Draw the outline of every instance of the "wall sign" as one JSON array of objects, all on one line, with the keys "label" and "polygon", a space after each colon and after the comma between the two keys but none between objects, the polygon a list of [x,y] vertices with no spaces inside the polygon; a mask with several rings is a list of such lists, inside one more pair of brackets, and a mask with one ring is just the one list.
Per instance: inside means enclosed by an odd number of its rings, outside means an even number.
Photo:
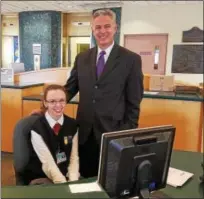
[{"label": "wall sign", "polygon": [[189,30],[185,31],[183,31],[182,39],[182,42],[202,42],[204,41],[203,37],[204,31],[197,27],[194,27]]},{"label": "wall sign", "polygon": [[41,55],[41,44],[33,44],[33,54],[36,55]]},{"label": "wall sign", "polygon": [[182,45],[174,45],[173,48],[172,68],[172,73],[179,73],[198,74],[203,74],[204,71],[203,68],[203,45],[184,45],[180,44]]}]

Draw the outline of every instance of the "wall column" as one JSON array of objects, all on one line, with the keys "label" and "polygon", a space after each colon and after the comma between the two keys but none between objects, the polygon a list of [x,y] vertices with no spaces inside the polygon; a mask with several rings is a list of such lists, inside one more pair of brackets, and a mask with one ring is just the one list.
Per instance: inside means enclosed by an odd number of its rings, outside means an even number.
[{"label": "wall column", "polygon": [[34,70],[34,63],[33,44],[41,44],[40,67],[40,69],[56,67],[61,67],[61,12],[53,11],[30,11],[24,12],[19,13],[19,25],[20,53],[21,51],[20,60],[24,65],[26,71],[30,71]]}]

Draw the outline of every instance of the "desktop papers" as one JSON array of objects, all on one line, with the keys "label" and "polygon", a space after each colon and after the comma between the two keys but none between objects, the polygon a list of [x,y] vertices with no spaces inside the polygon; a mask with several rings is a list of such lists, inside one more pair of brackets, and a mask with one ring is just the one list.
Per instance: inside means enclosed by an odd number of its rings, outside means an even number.
[{"label": "desktop papers", "polygon": [[157,95],[159,92],[146,91],[144,91],[144,95],[145,94]]},{"label": "desktop papers", "polygon": [[183,186],[186,181],[190,179],[193,175],[193,174],[188,172],[177,169],[170,167],[169,169],[167,181],[167,184],[175,187],[179,187]]},{"label": "desktop papers", "polygon": [[69,186],[71,193],[77,193],[92,192],[98,192],[102,191],[102,190],[98,183],[96,182],[92,182],[90,183],[86,183],[74,184],[70,184]]}]

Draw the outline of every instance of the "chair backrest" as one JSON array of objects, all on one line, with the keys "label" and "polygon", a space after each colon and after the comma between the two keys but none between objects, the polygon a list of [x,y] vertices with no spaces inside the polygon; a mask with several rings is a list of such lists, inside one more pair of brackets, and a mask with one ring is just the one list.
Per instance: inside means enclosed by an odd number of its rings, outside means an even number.
[{"label": "chair backrest", "polygon": [[39,117],[39,115],[31,115],[20,120],[16,125],[14,131],[13,141],[14,161],[14,169],[16,177],[16,184],[19,185],[25,185],[25,183],[23,177],[21,176],[21,172],[23,171],[29,160],[30,154],[29,148],[29,143],[28,141],[32,126],[34,123]]}]

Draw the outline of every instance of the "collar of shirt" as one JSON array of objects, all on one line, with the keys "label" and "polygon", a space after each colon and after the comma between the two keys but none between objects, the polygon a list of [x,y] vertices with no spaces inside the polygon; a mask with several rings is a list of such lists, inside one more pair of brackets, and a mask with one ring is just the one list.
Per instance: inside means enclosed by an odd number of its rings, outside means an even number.
[{"label": "collar of shirt", "polygon": [[103,50],[98,47],[97,60],[97,62],[101,51],[105,51],[107,53],[104,55],[105,63],[107,61],[112,49],[114,45],[114,40],[113,42],[109,47],[104,50]]},{"label": "collar of shirt", "polygon": [[63,125],[64,120],[64,116],[62,113],[62,115],[57,121],[52,118],[49,114],[48,111],[45,113],[45,118],[46,118],[51,128],[53,128],[56,123],[60,123],[58,124]]}]

